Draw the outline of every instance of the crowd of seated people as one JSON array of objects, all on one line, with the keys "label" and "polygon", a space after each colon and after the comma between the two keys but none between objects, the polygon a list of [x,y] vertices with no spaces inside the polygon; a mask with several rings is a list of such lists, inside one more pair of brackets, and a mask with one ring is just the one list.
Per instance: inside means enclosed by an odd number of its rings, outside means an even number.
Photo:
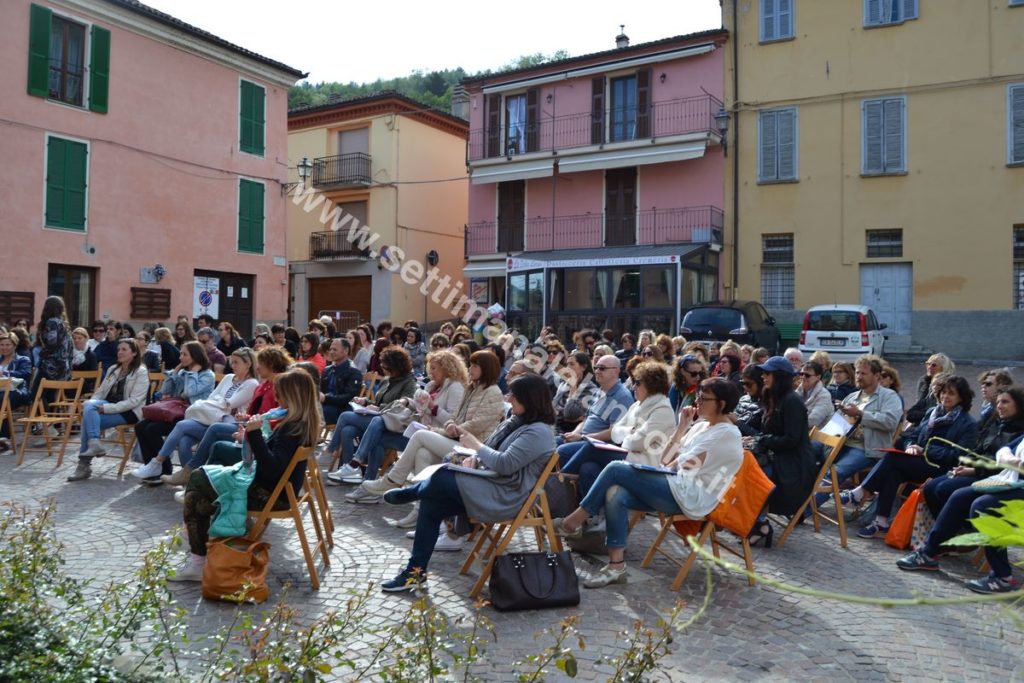
[{"label": "crowd of seated people", "polygon": [[[796,348],[774,357],[766,350],[729,342],[706,344],[647,330],[620,335],[585,329],[565,338],[549,327],[532,340],[512,331],[490,341],[465,324],[446,323],[431,334],[412,321],[336,329],[333,319],[312,319],[305,334],[285,325],[257,326],[250,342],[228,321],[179,319],[174,325],[146,325],[139,331],[116,321],[95,321],[90,328],[71,328],[61,303],[50,302],[32,337],[28,323],[0,331],[0,377],[13,379],[8,398],[15,409],[28,405],[39,377],[69,377],[72,370],[102,370],[83,407],[78,462],[68,481],[79,482],[93,477],[93,459],[105,454],[104,432],[126,424],[136,433],[142,464],[131,475],[148,484],[180,487],[192,556],[180,576],[197,576],[213,503],[210,483],[197,475],[204,464],[229,464],[239,457],[238,441],[247,440],[269,469],[259,498],[297,446],[321,442],[320,424],[334,426],[321,455],[339,465],[325,475],[330,484],[355,486],[342,497],[348,503],[409,505],[386,521],[414,539],[405,569],[382,585],[386,592],[404,591],[425,581],[432,552],[462,549],[469,519],[483,523],[514,517],[550,455],[557,451],[559,471],[573,482],[581,506],[556,524],[559,534],[604,533],[610,562],[583,583],[594,588],[627,581],[624,559],[630,509],[702,517],[712,510],[749,449],[776,487],[750,535],[753,544],[771,547],[773,524],[794,514],[811,493],[823,454],[808,437],[841,414],[852,425],[835,463],[842,494],[837,502],[820,493],[816,502],[858,513],[871,502],[876,512],[856,535],[866,539],[884,537],[900,504],[897,494],[903,484],[920,485],[936,522],[924,545],[896,563],[903,570],[937,570],[945,541],[968,529],[968,520],[1024,495],[1017,488],[988,492],[972,485],[994,474],[1014,472],[1024,453],[1024,393],[1006,370],[985,371],[978,379],[981,407],[974,406],[975,391],[946,355],[934,353],[905,408],[899,372],[878,356],[835,362],[821,351],[806,358]],[[986,549],[990,575],[967,582],[970,589],[990,593],[1018,589],[1005,550]],[[188,404],[185,417],[168,422],[143,419],[142,408],[150,401],[176,397]],[[308,414],[285,421],[268,441],[257,428],[266,412],[287,402]],[[430,467],[472,453],[462,464],[494,470],[490,478]],[[988,464],[960,464],[964,454],[988,459]],[[152,372],[165,378],[152,393]],[[281,401],[280,386],[289,386],[290,398]],[[0,432],[0,452],[11,446]]]}]

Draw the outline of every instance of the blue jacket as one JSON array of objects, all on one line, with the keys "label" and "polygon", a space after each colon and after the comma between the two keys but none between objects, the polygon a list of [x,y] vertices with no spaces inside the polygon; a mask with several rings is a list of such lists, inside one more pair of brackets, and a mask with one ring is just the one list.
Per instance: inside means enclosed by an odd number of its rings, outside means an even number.
[{"label": "blue jacket", "polygon": [[246,532],[246,521],[248,514],[248,489],[255,476],[256,463],[252,461],[248,467],[243,461],[230,466],[212,465],[204,465],[203,469],[218,496],[216,500],[217,510],[208,531],[210,537],[227,537],[244,536]]},{"label": "blue jacket", "polygon": [[161,390],[161,398],[178,397],[184,398],[192,403],[209,397],[215,387],[215,376],[211,370],[205,370],[198,372],[183,370],[177,370],[170,373],[164,381]]},{"label": "blue jacket", "polygon": [[11,394],[12,402],[19,401],[14,405],[18,406],[26,404],[31,401],[30,382],[33,369],[31,360],[27,357],[15,354],[11,362],[7,367],[3,377],[17,378],[24,380],[20,386],[12,389]]},{"label": "blue jacket", "polygon": [[944,468],[950,469],[958,464],[960,456],[966,453],[961,450],[937,441],[928,444],[929,439],[933,437],[940,437],[957,444],[966,449],[974,449],[978,439],[978,426],[976,421],[966,410],[962,410],[960,415],[952,423],[940,425],[932,431],[927,424],[937,407],[930,409],[924,416],[916,433],[911,442],[927,449],[925,455],[931,462]]}]

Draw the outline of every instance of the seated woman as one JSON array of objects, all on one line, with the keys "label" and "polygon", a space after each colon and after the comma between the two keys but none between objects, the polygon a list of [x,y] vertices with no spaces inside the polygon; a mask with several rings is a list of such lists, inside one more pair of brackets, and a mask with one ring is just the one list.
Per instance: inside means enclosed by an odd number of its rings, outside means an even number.
[{"label": "seated woman", "polygon": [[410,356],[414,374],[419,376],[424,374],[426,370],[426,358],[428,351],[424,342],[422,332],[416,327],[411,327],[406,330],[406,339],[403,340],[403,347]]},{"label": "seated woman", "polygon": [[[354,457],[356,439],[362,437],[376,416],[347,411],[340,415],[326,452],[332,458],[340,456],[341,468],[327,474],[328,482],[336,484],[345,483],[358,484],[363,481],[362,467],[364,463]],[[380,355],[380,367],[385,379],[377,389],[375,399],[371,402],[364,397],[357,397],[351,400],[353,407],[371,405],[377,408],[378,412],[387,408],[402,398],[412,398],[415,394],[417,387],[408,353],[402,347],[393,345],[385,348]]]},{"label": "seated woman", "polygon": [[764,386],[763,373],[758,365],[750,364],[743,369],[741,382],[744,391],[731,418],[744,436],[755,436],[761,432],[763,413],[763,407],[760,402]]},{"label": "seated woman", "polygon": [[153,332],[153,340],[159,348],[161,361],[165,368],[176,367],[180,361],[178,349],[173,342],[173,337],[169,328],[163,327],[158,327]]},{"label": "seated woman", "polygon": [[[30,358],[16,353],[20,339],[14,332],[10,332],[0,337],[0,379],[12,379],[12,385],[8,397],[12,410],[31,404],[33,398],[30,392],[30,383],[33,370]],[[6,420],[0,420],[0,453],[11,449],[10,436],[8,432],[8,424]]]},{"label": "seated woman", "polygon": [[598,397],[599,388],[594,382],[593,370],[589,356],[580,350],[569,353],[566,362],[567,372],[560,373],[565,377],[559,384],[553,399],[553,407],[556,417],[555,425],[557,437],[559,441],[564,433],[573,431],[585,418],[590,406]]},{"label": "seated woman", "polygon": [[610,441],[622,447],[626,452],[608,450],[587,442],[561,465],[561,473],[578,475],[577,490],[581,498],[586,496],[604,467],[613,462],[621,460],[652,466],[658,465],[666,443],[676,429],[675,414],[667,397],[669,383],[667,367],[661,363],[649,361],[640,364],[634,372],[637,383],[635,393],[636,401],[621,418],[612,424]]},{"label": "seated woman", "polygon": [[196,335],[194,330],[189,322],[180,321],[175,324],[174,338],[173,340],[176,347],[180,349],[187,341],[196,341]]},{"label": "seated woman", "polygon": [[307,333],[301,336],[299,354],[297,360],[309,361],[315,364],[322,373],[326,366],[326,362],[323,356],[319,351],[319,341],[316,335],[312,333]]},{"label": "seated woman", "polygon": [[137,423],[141,418],[141,410],[147,399],[149,388],[148,370],[143,364],[140,350],[135,340],[125,339],[117,344],[117,364],[109,370],[91,398],[83,404],[80,452],[76,469],[66,480],[72,482],[86,479],[91,476],[91,458],[105,455],[105,451],[100,442],[100,436],[104,430],[120,425]]},{"label": "seated woman", "polygon": [[674,382],[669,392],[668,396],[673,409],[677,411],[682,408],[690,406],[695,403],[701,381],[708,376],[706,365],[700,357],[692,354],[684,354],[674,365],[673,378]]},{"label": "seated woman", "polygon": [[[132,475],[141,478],[160,477],[165,484],[182,485],[187,483],[192,470],[190,464],[196,446],[203,438],[210,425],[223,422],[234,425],[234,415],[249,405],[258,384],[255,375],[256,356],[251,348],[242,347],[233,352],[228,358],[233,373],[227,374],[207,398],[193,403],[205,413],[202,419],[188,416],[175,424],[155,457],[146,466],[135,471]],[[177,473],[164,478],[160,476],[164,471],[164,463],[169,461],[176,450],[182,467]]]},{"label": "seated woman", "polygon": [[245,341],[230,322],[222,321],[218,326],[217,330],[219,335],[219,339],[216,345],[218,349],[226,356],[230,356],[235,350],[246,346]]},{"label": "seated woman", "polygon": [[900,397],[901,404],[906,405],[901,393],[902,387],[900,376],[898,371],[890,365],[886,364],[883,367],[880,377],[880,385],[893,391]]},{"label": "seated woman", "polygon": [[[203,345],[198,342],[187,342],[180,351],[179,366],[168,371],[160,392],[163,399],[177,397],[185,399],[190,405],[209,396],[214,388],[214,374],[210,368],[209,360]],[[137,439],[145,465],[130,474],[135,477],[141,479],[147,484],[156,485],[163,483],[158,470],[154,475],[154,467],[146,467],[157,455],[165,437],[169,435],[174,427],[173,423],[142,419],[134,425]],[[161,472],[170,476],[172,468],[169,458],[163,462]]]},{"label": "seated woman", "polygon": [[[936,571],[940,568],[937,558],[942,550],[942,544],[960,533],[968,520],[998,508],[1008,501],[1024,499],[1024,489],[1019,488],[989,493],[967,485],[959,488],[952,493],[939,512],[923,546],[896,562],[899,568],[905,570],[925,570]],[[984,546],[984,554],[991,570],[986,577],[967,580],[964,585],[972,591],[985,594],[1002,593],[1021,590],[1021,582],[1013,577],[1012,567],[1005,547]],[[996,461],[1002,466],[1020,467],[1024,461],[1024,438],[1018,437],[1015,441],[996,452]],[[973,483],[975,474],[970,468],[959,466],[952,471],[953,476]],[[1019,479],[1019,473],[1013,469],[1004,469],[997,477],[1004,481]]]},{"label": "seated woman", "polygon": [[968,449],[976,445],[978,433],[977,423],[969,413],[974,395],[965,377],[951,376],[941,386],[938,405],[928,411],[913,438],[902,453],[887,453],[857,488],[843,492],[841,499],[844,503],[851,502],[858,505],[877,493],[878,499],[877,514],[874,523],[857,531],[860,538],[880,538],[885,536],[889,526],[889,521],[899,484],[910,481],[920,481],[946,473],[958,464],[962,450],[938,441],[928,443],[932,437],[939,437]]},{"label": "seated woman", "polygon": [[265,348],[273,345],[273,341],[270,335],[262,334],[256,334],[252,341],[252,350],[257,353]]},{"label": "seated woman", "polygon": [[[271,436],[265,440],[262,431],[262,420],[257,416],[251,417],[235,435],[239,442],[244,438],[251,450],[256,466],[255,477],[247,492],[249,511],[259,511],[265,506],[299,447],[313,446],[319,437],[321,426],[318,409],[318,390],[309,374],[298,369],[277,375],[274,384],[274,392],[281,407],[287,409],[287,414],[274,425]],[[216,501],[219,495],[205,470],[200,469],[192,473],[184,493],[184,521],[187,532],[190,555],[168,580],[175,581],[201,581],[206,558],[209,526],[217,508]],[[302,487],[306,470],[305,463],[298,463],[288,481],[297,495]]]},{"label": "seated woman", "polygon": [[407,591],[426,581],[428,564],[438,540],[438,529],[442,519],[464,514],[479,522],[499,522],[515,516],[537,481],[555,447],[553,429],[554,415],[547,385],[543,377],[526,373],[510,383],[513,417],[500,424],[483,444],[467,430],[461,433],[460,444],[477,452],[476,456],[466,459],[462,464],[468,467],[482,466],[495,472],[498,476],[484,477],[442,468],[426,479],[410,487],[390,490],[384,494],[384,500],[392,505],[420,502],[420,507],[411,555],[404,570],[381,586],[384,592]]},{"label": "seated woman", "polygon": [[[416,474],[431,465],[439,463],[459,443],[458,439],[464,431],[479,439],[486,438],[502,420],[504,411],[503,396],[497,385],[500,367],[494,354],[487,351],[479,351],[472,355],[468,374],[469,385],[458,408],[441,426],[416,432],[410,439],[396,462],[385,476],[372,480],[365,480],[360,486],[371,494],[379,496],[391,489],[403,486],[408,476]],[[399,528],[410,528],[415,526],[419,504],[415,504],[411,512],[394,524]]]},{"label": "seated woman", "polygon": [[[429,427],[439,427],[447,423],[462,403],[468,378],[466,369],[458,355],[448,350],[431,353],[427,358],[426,366],[430,380],[425,389],[416,392],[413,399],[401,398],[397,401],[414,410],[414,420]],[[366,465],[364,482],[376,480],[387,449],[404,450],[411,440],[402,433],[388,430],[383,417],[377,416],[372,418],[361,439],[353,458]],[[344,497],[349,503],[379,503],[380,496],[363,487],[359,487]]]},{"label": "seated woman", "polygon": [[800,370],[801,381],[798,393],[804,402],[807,412],[809,425],[820,428],[827,424],[835,411],[831,394],[822,383],[823,367],[815,361],[807,361]]},{"label": "seated woman", "polygon": [[712,374],[729,380],[735,382],[737,386],[741,386],[741,377],[742,363],[738,355],[733,353],[721,353]]},{"label": "seated woman", "polygon": [[[80,327],[73,329],[72,334],[73,349],[72,356],[72,371],[92,372],[96,370],[99,364],[94,352],[88,348],[89,337],[88,332],[85,328]],[[94,392],[94,380],[87,380],[83,386],[83,393],[89,393]]]},{"label": "seated woman", "polygon": [[917,387],[917,401],[906,411],[906,420],[914,427],[921,423],[927,411],[935,407],[939,398],[933,390],[933,380],[939,375],[944,373],[950,375],[955,372],[955,364],[946,354],[936,353],[929,357],[925,363],[926,374],[919,379]]},{"label": "seated woman", "polygon": [[666,448],[662,461],[665,471],[642,470],[626,462],[615,462],[606,467],[578,508],[568,516],[554,520],[555,532],[570,539],[581,536],[585,520],[604,511],[609,562],[584,582],[586,588],[599,588],[614,583],[627,583],[627,572],[624,558],[630,510],[684,515],[700,520],[714,509],[744,461],[740,433],[728,417],[739,401],[739,391],[735,384],[721,378],[711,378],[701,382],[698,404],[681,410],[679,427]]},{"label": "seated woman", "polygon": [[162,371],[161,350],[159,346],[152,343],[150,334],[146,331],[142,330],[135,335],[135,340],[143,354],[143,363],[149,372],[157,373]]},{"label": "seated woman", "polygon": [[853,364],[846,362],[835,362],[831,368],[832,382],[826,387],[832,396],[832,401],[842,401],[857,389],[854,383],[855,373]]}]

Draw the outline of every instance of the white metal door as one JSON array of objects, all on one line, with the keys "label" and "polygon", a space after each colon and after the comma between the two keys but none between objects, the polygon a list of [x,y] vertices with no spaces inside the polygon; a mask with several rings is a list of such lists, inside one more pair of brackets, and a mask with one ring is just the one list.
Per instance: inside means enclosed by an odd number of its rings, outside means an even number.
[{"label": "white metal door", "polygon": [[894,264],[861,264],[860,269],[860,304],[873,308],[880,322],[888,326],[886,332],[892,335],[909,335],[911,331],[911,317],[913,300],[912,279],[912,264],[906,263]]}]

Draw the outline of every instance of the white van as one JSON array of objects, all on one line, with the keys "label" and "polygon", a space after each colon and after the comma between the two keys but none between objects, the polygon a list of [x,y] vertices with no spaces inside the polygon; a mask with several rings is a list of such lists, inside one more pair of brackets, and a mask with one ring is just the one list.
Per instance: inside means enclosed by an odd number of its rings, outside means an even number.
[{"label": "white van", "polygon": [[885,336],[883,332],[887,325],[879,323],[873,310],[867,306],[844,304],[814,306],[806,312],[799,342],[799,349],[806,357],[813,352],[820,350],[828,352],[834,358],[847,359],[866,354],[883,355]]}]

